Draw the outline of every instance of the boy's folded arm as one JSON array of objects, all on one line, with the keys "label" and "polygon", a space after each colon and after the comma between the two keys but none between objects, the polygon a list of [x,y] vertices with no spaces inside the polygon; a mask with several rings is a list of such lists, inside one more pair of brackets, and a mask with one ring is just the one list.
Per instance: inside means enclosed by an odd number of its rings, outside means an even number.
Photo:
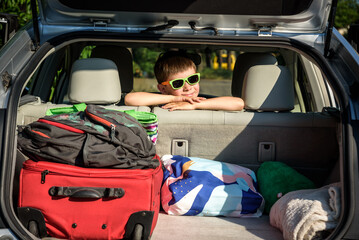
[{"label": "boy's folded arm", "polygon": [[205,99],[206,98],[200,97],[196,97],[176,96],[172,95],[160,94],[144,92],[134,92],[132,93],[128,93],[125,97],[125,104],[129,106],[149,106],[166,104],[172,102],[187,102],[192,103],[199,102]]},{"label": "boy's folded arm", "polygon": [[222,97],[219,97],[207,99],[202,101],[198,103],[194,103],[196,109],[219,110],[235,111],[239,111],[243,109],[244,107],[244,102],[241,98],[235,97],[226,96]]},{"label": "boy's folded arm", "polygon": [[125,97],[125,104],[129,106],[148,106],[164,104],[168,103],[173,101],[175,96],[152,93],[144,92],[135,92],[131,93],[128,93]]},{"label": "boy's folded arm", "polygon": [[167,109],[171,111],[178,110],[192,110],[196,109],[209,110],[217,110],[234,111],[238,111],[242,110],[244,106],[244,102],[241,98],[233,97],[215,97],[217,98],[206,99],[199,102],[190,103],[188,102],[172,102],[165,105],[161,108]]}]

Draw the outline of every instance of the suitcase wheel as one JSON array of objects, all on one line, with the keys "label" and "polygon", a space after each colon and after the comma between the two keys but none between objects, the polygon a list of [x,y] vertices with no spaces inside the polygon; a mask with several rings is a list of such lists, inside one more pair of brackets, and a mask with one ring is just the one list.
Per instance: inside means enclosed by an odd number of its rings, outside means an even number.
[{"label": "suitcase wheel", "polygon": [[126,225],[124,238],[126,239],[143,240],[149,240],[151,236],[151,229],[153,221],[154,213],[154,211],[140,211],[132,214],[131,215],[128,220]]},{"label": "suitcase wheel", "polygon": [[29,232],[30,232],[35,236],[39,238],[42,238],[47,237],[47,231],[45,222],[44,217],[41,211],[37,209],[29,207],[20,207],[16,210],[18,210],[18,215],[19,219],[23,225],[23,226],[27,228]]},{"label": "suitcase wheel", "polygon": [[29,221],[28,228],[29,232],[31,232],[34,236],[39,237],[39,233],[38,226],[36,221],[32,220],[33,221]]},{"label": "suitcase wheel", "polygon": [[143,235],[143,226],[140,224],[136,224],[135,229],[134,227],[133,236],[132,234],[133,238],[131,239],[136,240],[141,240]]}]

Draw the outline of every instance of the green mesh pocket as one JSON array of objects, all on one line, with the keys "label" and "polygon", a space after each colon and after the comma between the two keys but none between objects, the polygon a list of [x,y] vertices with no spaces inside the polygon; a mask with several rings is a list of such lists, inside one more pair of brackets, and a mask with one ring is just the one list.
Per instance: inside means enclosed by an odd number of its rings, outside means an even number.
[{"label": "green mesh pocket", "polygon": [[84,111],[86,108],[87,107],[85,103],[81,103],[79,104],[75,104],[72,106],[68,107],[64,107],[48,109],[46,112],[46,115],[49,116],[61,114],[65,114],[74,113],[82,111]]},{"label": "green mesh pocket", "polygon": [[142,124],[152,124],[157,122],[158,121],[157,116],[153,113],[149,112],[145,112],[133,110],[125,110],[124,112],[128,114],[133,117]]},{"label": "green mesh pocket", "polygon": [[124,112],[135,118],[138,122],[140,122],[142,126],[143,126],[150,138],[153,143],[156,144],[157,140],[158,132],[158,121],[157,116],[153,113],[149,112],[145,112],[133,110],[125,110]]}]

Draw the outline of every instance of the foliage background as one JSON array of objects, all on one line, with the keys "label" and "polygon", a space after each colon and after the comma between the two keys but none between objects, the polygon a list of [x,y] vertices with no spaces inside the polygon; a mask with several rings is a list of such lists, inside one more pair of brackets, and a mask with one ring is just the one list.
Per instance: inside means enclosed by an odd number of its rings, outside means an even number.
[{"label": "foliage background", "polygon": [[18,15],[18,19],[20,27],[21,26],[23,26],[31,20],[32,18],[30,3],[30,0],[1,0],[0,3],[0,12]]},{"label": "foliage background", "polygon": [[336,15],[335,20],[335,27],[338,28],[348,28],[350,24],[357,23],[359,23],[359,1],[357,0],[339,0],[338,2]]}]

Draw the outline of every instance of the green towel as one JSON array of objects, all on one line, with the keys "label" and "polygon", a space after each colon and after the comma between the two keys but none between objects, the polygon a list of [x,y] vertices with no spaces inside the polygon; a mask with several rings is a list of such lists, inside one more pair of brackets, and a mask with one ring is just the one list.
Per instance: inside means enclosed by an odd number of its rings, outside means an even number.
[{"label": "green towel", "polygon": [[265,208],[264,212],[269,214],[271,208],[274,203],[282,196],[289,192],[297,190],[306,189],[311,189],[316,187],[313,182],[301,174],[296,171],[296,170],[281,162],[273,162],[269,161],[263,163],[257,171],[257,175],[259,190],[265,200]]}]

